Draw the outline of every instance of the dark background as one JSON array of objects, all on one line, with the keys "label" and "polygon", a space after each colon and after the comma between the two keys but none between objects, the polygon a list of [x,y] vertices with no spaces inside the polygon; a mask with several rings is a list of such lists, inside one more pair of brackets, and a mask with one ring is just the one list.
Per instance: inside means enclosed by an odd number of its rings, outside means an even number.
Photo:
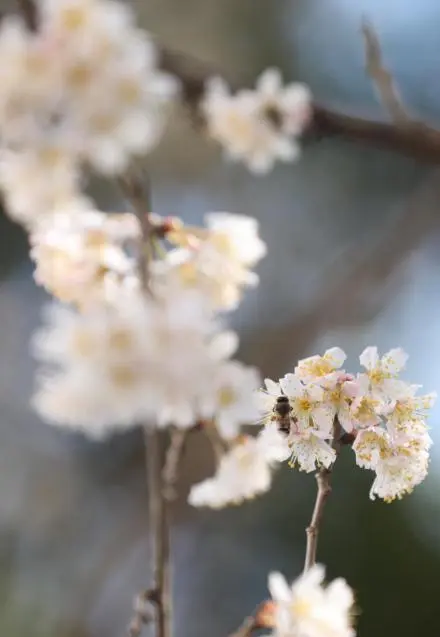
[{"label": "dark background", "polygon": [[[440,384],[440,173],[435,167],[385,151],[333,138],[308,146],[299,165],[279,166],[268,178],[254,178],[244,168],[222,164],[218,154],[177,115],[161,148],[150,160],[156,210],[196,221],[208,210],[228,210],[258,217],[270,254],[260,266],[261,286],[250,293],[233,321],[242,334],[242,359],[260,366],[265,375],[279,376],[289,370],[297,359],[338,344],[348,352],[350,369],[357,369],[357,357],[366,345],[376,344],[383,350],[401,344],[410,354],[407,379],[438,391]],[[28,406],[34,369],[28,353],[28,338],[36,325],[45,295],[34,287],[23,233],[1,216],[0,227],[0,635],[16,637],[122,637],[134,593],[148,582],[146,494],[141,435],[138,431],[97,444],[40,423]],[[171,46],[210,62],[234,79],[250,81],[266,66],[279,65],[288,77],[307,81],[320,101],[346,112],[374,118],[383,116],[369,81],[364,76],[359,25],[362,14],[371,18],[382,40],[384,52],[411,111],[430,121],[440,120],[440,6],[431,0],[361,0],[136,0],[143,24]],[[210,449],[194,437],[184,465],[184,487],[173,519],[176,631],[178,637],[225,637],[266,593],[267,572],[276,568],[292,578],[302,570],[305,528],[310,516],[315,490],[314,478],[288,469],[281,471],[270,494],[242,507],[218,512],[192,510],[184,504],[187,486],[212,471]],[[329,577],[344,576],[355,589],[360,610],[359,633],[362,637],[437,637],[440,560],[440,454],[435,445],[429,479],[410,497],[389,505],[367,499],[372,475],[355,467],[348,449],[337,466],[319,549],[319,559],[328,566]],[[121,208],[115,189],[98,182],[90,185],[101,206]],[[433,439],[439,441],[439,406],[431,419]]]}]

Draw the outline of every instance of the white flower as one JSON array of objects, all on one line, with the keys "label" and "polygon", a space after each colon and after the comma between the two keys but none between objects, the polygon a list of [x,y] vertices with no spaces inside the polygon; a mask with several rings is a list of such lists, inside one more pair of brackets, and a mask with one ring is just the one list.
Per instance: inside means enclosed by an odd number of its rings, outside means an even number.
[{"label": "white flower", "polygon": [[240,300],[242,288],[248,286],[255,286],[258,282],[258,277],[251,269],[266,254],[266,246],[258,235],[258,222],[250,217],[222,212],[206,214],[206,228],[185,230],[184,228],[174,234],[174,241],[184,246],[170,251],[166,256],[164,262],[159,264],[158,274],[173,275],[177,278],[180,284],[190,288],[197,288],[207,296],[216,310],[231,310],[236,308]]},{"label": "white flower", "polygon": [[284,393],[289,399],[290,404],[292,408],[292,415],[296,420],[297,428],[300,433],[306,432],[311,429],[318,432],[326,437],[330,437],[334,418],[334,410],[332,406],[323,402],[324,398],[324,392],[323,388],[316,384],[311,383],[307,384],[302,383],[300,379],[293,374],[286,374],[280,381],[280,385]]},{"label": "white flower", "polygon": [[272,419],[274,407],[279,396],[283,395],[283,391],[279,383],[277,383],[270,379],[264,379],[265,389],[260,389],[254,393],[254,402],[261,415],[263,420]]},{"label": "white flower", "polygon": [[299,469],[306,472],[311,472],[321,467],[329,468],[336,459],[336,452],[323,438],[312,431],[297,432],[293,431],[288,438],[291,454],[289,464],[292,468],[298,465]]},{"label": "white flower", "polygon": [[426,430],[416,430],[412,436],[408,436],[404,439],[396,439],[385,430],[380,428],[371,428],[359,432],[353,445],[357,463],[361,467],[374,470],[377,474],[369,494],[372,499],[377,495],[387,501],[391,501],[411,492],[413,488],[422,482],[427,474],[429,458],[428,450],[431,444],[431,440]]},{"label": "white flower", "polygon": [[81,197],[79,189],[80,179],[80,174],[73,158],[62,146],[48,142],[23,151],[3,150],[0,156],[0,186],[5,197],[7,212],[14,220],[21,223],[28,229],[32,230],[40,223],[52,215],[55,209],[82,209],[90,206],[85,197]]},{"label": "white flower", "polygon": [[354,637],[355,632],[352,626],[352,610],[354,599],[352,591],[345,581],[339,578],[330,583],[327,587],[323,587],[324,573],[324,568],[318,564],[302,574],[290,587],[280,573],[270,573],[269,578],[269,589],[275,605],[274,618],[273,637]]},{"label": "white flower", "polygon": [[262,381],[256,368],[248,367],[237,361],[227,361],[217,367],[212,378],[212,390],[207,392],[206,403],[201,409],[205,417],[213,417],[220,434],[225,439],[235,438],[239,433],[241,425],[251,424],[258,418],[258,411],[253,401],[253,394]]},{"label": "white flower", "polygon": [[215,476],[195,485],[191,488],[188,500],[191,505],[199,507],[206,506],[213,508],[220,508],[234,504],[239,504],[269,490],[271,485],[272,477],[271,465],[264,452],[264,447],[260,443],[259,439],[244,435],[221,459]]},{"label": "white flower", "polygon": [[326,350],[323,356],[317,355],[300,360],[294,370],[296,376],[305,382],[312,382],[327,376],[339,369],[343,364],[346,358],[346,355],[342,349],[337,347]]},{"label": "white flower", "polygon": [[388,430],[396,436],[410,434],[421,425],[424,426],[425,420],[428,416],[428,412],[434,404],[437,396],[435,392],[419,396],[416,395],[419,386],[415,385],[406,385],[406,392],[401,394],[398,399],[392,402],[384,411],[384,415],[387,420],[386,424]]},{"label": "white flower", "polygon": [[63,302],[71,302],[83,307],[90,302],[112,301],[122,285],[138,286],[136,260],[125,251],[125,244],[138,240],[139,228],[136,218],[128,214],[108,215],[97,210],[73,211],[67,210],[54,214],[50,223],[38,228],[30,237],[32,247],[31,256],[37,266],[34,275],[36,281]]},{"label": "white flower", "polygon": [[257,82],[255,91],[242,90],[231,96],[228,86],[219,78],[212,79],[207,85],[205,98],[202,106],[207,122],[208,132],[211,137],[222,145],[229,158],[244,161],[251,170],[257,173],[267,173],[277,159],[284,161],[292,161],[299,156],[299,147],[294,138],[302,132],[309,119],[311,110],[311,94],[305,85],[293,84],[283,87],[280,72],[275,69],[269,69],[263,73]]},{"label": "white flower", "polygon": [[370,385],[370,389],[373,397],[380,399],[394,398],[401,392],[403,383],[397,379],[398,374],[405,366],[408,356],[402,348],[396,348],[389,351],[381,358],[379,358],[377,347],[367,347],[360,356],[360,364],[367,369],[367,375]]},{"label": "white flower", "polygon": [[261,431],[258,436],[259,444],[263,454],[269,462],[282,462],[288,459],[292,454],[292,453],[287,436],[279,431],[275,422],[268,422]]},{"label": "white flower", "polygon": [[[104,305],[93,304],[84,308],[82,314],[63,308],[57,308],[47,315],[47,325],[34,338],[35,355],[49,366],[49,371],[43,369],[35,402],[42,416],[69,426],[85,427],[83,420],[76,423],[75,416],[62,412],[62,400],[56,396],[56,388],[69,397],[74,393],[80,399],[81,378],[85,395],[93,391],[93,409],[87,421],[103,429],[105,422],[110,429],[116,425],[133,426],[141,419],[151,420],[161,426],[173,425],[183,428],[194,426],[199,419],[207,416],[207,406],[218,415],[222,433],[229,436],[238,431],[238,426],[255,413],[251,395],[259,380],[256,371],[233,362],[225,363],[236,345],[236,337],[231,332],[218,332],[218,327],[203,298],[195,292],[173,290],[169,296],[143,297],[138,291],[121,288],[117,303]],[[75,388],[69,386],[70,379]]]},{"label": "white flower", "polygon": [[158,69],[157,50],[150,37],[135,27],[131,10],[124,4],[110,0],[42,0],[38,5],[39,23],[37,32],[30,32],[19,18],[7,18],[0,24],[0,54],[3,62],[0,71],[0,133],[3,144],[0,171],[0,184],[5,192],[8,210],[13,218],[28,226],[38,218],[78,197],[80,169],[85,161],[104,174],[117,174],[125,169],[132,156],[148,152],[156,145],[162,133],[168,104],[176,92],[178,81]]}]

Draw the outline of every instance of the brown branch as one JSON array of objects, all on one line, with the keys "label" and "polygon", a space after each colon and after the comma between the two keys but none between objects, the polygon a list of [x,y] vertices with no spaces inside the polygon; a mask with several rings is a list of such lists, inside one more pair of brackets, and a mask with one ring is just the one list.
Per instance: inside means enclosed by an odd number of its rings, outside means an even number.
[{"label": "brown branch", "polygon": [[331,469],[322,468],[316,475],[316,479],[318,487],[316,499],[310,525],[306,528],[307,541],[304,571],[309,570],[316,562],[316,558],[318,538],[319,531],[322,520],[325,504],[331,492]]},{"label": "brown branch", "polygon": [[[145,424],[144,429],[147,480],[149,499],[150,553],[153,565],[153,585],[137,599],[146,599],[154,605],[155,637],[171,637],[170,596],[170,543],[167,504],[165,501],[162,474],[162,456],[159,432],[157,428]],[[139,271],[144,292],[151,294],[149,271],[151,242],[154,229],[150,218],[151,206],[151,195],[149,187],[145,188],[142,176],[133,167],[117,180],[127,199],[131,204],[140,224],[141,232],[139,244]],[[129,627],[129,634],[133,637],[137,637],[138,630],[142,628],[143,616],[135,609],[135,616]]]},{"label": "brown branch", "polygon": [[151,255],[151,243],[155,229],[150,217],[151,209],[151,197],[149,184],[146,180],[146,176],[142,177],[133,167],[116,180],[127,200],[131,203],[134,213],[138,219],[141,231],[141,240],[139,244],[139,252],[138,256],[139,266],[139,272],[144,290],[151,293],[149,277],[149,263]]},{"label": "brown branch", "polygon": [[[316,475],[316,479],[318,488],[314,507],[310,524],[306,529],[306,539],[307,537],[304,571],[309,570],[316,562],[316,558],[319,533],[323,517],[324,509],[326,502],[332,491],[331,484],[331,479],[334,463],[328,468],[321,468]],[[333,428],[333,436],[332,447],[338,456],[341,446],[343,433],[342,428],[337,418],[335,418]]]},{"label": "brown branch", "polygon": [[38,13],[35,2],[32,0],[17,0],[18,8],[25,21],[27,26],[30,31],[36,31],[38,26]]},{"label": "brown branch", "polygon": [[361,30],[364,39],[366,59],[366,71],[373,82],[377,90],[381,100],[388,114],[396,125],[404,125],[411,121],[404,108],[392,75],[383,64],[382,58],[382,54],[379,40],[372,26],[367,20],[363,20]]},{"label": "brown branch", "polygon": [[164,466],[162,472],[163,491],[164,497],[167,502],[173,501],[176,497],[176,487],[179,475],[180,465],[187,437],[188,430],[174,429],[171,433],[169,446],[166,454]]},{"label": "brown branch", "polygon": [[[313,115],[305,136],[305,141],[311,143],[324,138],[339,137],[352,141],[365,143],[435,163],[440,163],[440,131],[422,122],[413,120],[406,122],[404,126],[379,122],[362,118],[354,117],[337,112],[315,101],[313,105]],[[222,75],[217,70],[186,55],[161,47],[160,67],[180,78],[182,89],[182,99],[198,123],[203,123],[203,118],[199,108],[200,101],[204,93],[206,80],[214,75]]]}]

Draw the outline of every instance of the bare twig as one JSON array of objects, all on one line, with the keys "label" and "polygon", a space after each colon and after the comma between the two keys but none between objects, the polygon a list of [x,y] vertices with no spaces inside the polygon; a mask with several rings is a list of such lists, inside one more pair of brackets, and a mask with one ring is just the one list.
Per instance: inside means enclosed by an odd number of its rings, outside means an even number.
[{"label": "bare twig", "polygon": [[26,23],[28,29],[32,31],[36,31],[38,26],[38,14],[35,2],[32,0],[17,0],[18,8]]},{"label": "bare twig", "polygon": [[132,167],[128,172],[118,179],[118,183],[127,200],[131,203],[134,212],[138,218],[141,230],[141,241],[139,247],[139,267],[142,283],[145,290],[151,293],[149,277],[149,263],[151,251],[151,242],[154,232],[154,227],[151,221],[151,200],[150,187],[146,176],[142,176]]},{"label": "bare twig", "polygon": [[362,23],[361,30],[364,38],[366,59],[366,71],[373,82],[377,90],[382,102],[393,122],[397,125],[404,125],[411,121],[404,108],[395,83],[391,74],[383,64],[380,43],[378,38],[372,26],[365,18]]},{"label": "bare twig", "polygon": [[176,497],[176,485],[178,480],[180,465],[187,437],[188,430],[174,429],[171,433],[169,446],[166,454],[164,466],[162,471],[163,491],[164,497],[167,502],[173,501]]},{"label": "bare twig", "polygon": [[[361,142],[435,163],[440,163],[440,130],[416,120],[405,120],[406,124],[398,126],[343,114],[314,101],[311,122],[306,132],[304,141],[310,143],[325,138],[337,136],[349,140]],[[221,75],[218,70],[191,57],[171,50],[166,47],[161,47],[161,67],[179,78],[182,86],[182,99],[191,112],[197,123],[202,123],[203,119],[199,106],[204,93],[206,80],[213,75]]]},{"label": "bare twig", "polygon": [[331,469],[322,468],[316,475],[317,484],[318,486],[317,494],[310,525],[306,528],[307,542],[304,570],[308,570],[316,563],[316,559],[318,536],[323,514],[325,504],[331,492],[331,486],[330,482],[331,476]]},{"label": "bare twig", "polygon": [[226,441],[221,437],[214,423],[210,421],[204,421],[202,424],[202,428],[210,442],[215,456],[216,463],[218,465],[228,449],[228,445]]},{"label": "bare twig", "polygon": [[[318,537],[323,516],[325,504],[331,492],[331,478],[333,465],[328,468],[321,468],[316,475],[316,479],[318,488],[314,507],[310,524],[306,529],[306,537],[307,539],[304,571],[309,570],[316,562],[316,558],[318,541]],[[337,418],[335,418],[333,428],[333,439],[332,446],[338,455],[341,445],[342,428]]]},{"label": "bare twig", "polygon": [[[153,565],[153,586],[140,596],[154,604],[155,637],[171,637],[170,598],[170,548],[168,515],[162,480],[162,457],[159,431],[154,427],[150,427],[147,423],[144,428],[147,479],[149,498],[150,554]],[[118,180],[122,190],[132,206],[140,224],[141,232],[139,251],[139,271],[144,291],[151,294],[149,271],[150,263],[150,254],[149,250],[153,233],[153,228],[150,217],[151,207],[150,188],[145,188],[143,180],[133,167],[125,175]],[[130,635],[137,637],[137,632],[142,624],[142,617],[138,612],[129,626]]]}]

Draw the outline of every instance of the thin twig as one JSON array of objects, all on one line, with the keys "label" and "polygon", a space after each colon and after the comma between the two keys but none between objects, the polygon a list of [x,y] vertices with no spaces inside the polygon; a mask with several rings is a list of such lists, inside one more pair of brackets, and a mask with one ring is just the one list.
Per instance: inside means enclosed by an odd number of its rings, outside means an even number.
[{"label": "thin twig", "polygon": [[[317,494],[310,524],[306,529],[306,539],[307,537],[304,571],[309,570],[316,562],[318,539],[320,529],[323,517],[324,509],[327,500],[331,493],[331,479],[334,463],[328,468],[322,468],[316,473],[317,489]],[[337,418],[335,418],[333,428],[333,437],[332,446],[335,451],[337,456],[340,452],[341,444],[342,428]]]},{"label": "thin twig", "polygon": [[171,433],[169,446],[166,453],[164,466],[162,471],[163,493],[164,497],[167,502],[173,501],[176,497],[176,487],[179,475],[180,465],[187,437],[188,430],[174,429]]},{"label": "thin twig", "polygon": [[[434,163],[440,163],[440,130],[420,121],[406,118],[405,126],[385,123],[340,113],[318,102],[314,102],[312,118],[304,136],[304,143],[313,143],[325,138],[338,137],[394,151]],[[190,56],[171,50],[167,47],[160,46],[160,64],[162,69],[178,77],[182,86],[182,99],[199,125],[204,123],[200,107],[207,80],[214,75],[223,75],[219,70]]]},{"label": "thin twig", "polygon": [[383,65],[381,47],[378,37],[371,24],[365,18],[362,22],[361,31],[364,38],[366,61],[366,71],[373,82],[377,90],[382,102],[393,122],[397,125],[404,125],[411,121],[403,105],[393,78],[387,68]]},{"label": "thin twig", "polygon": [[319,531],[323,515],[325,504],[331,492],[331,486],[330,482],[331,476],[331,469],[322,468],[316,475],[316,478],[318,487],[316,499],[310,524],[306,530],[307,542],[304,569],[305,571],[311,568],[316,562],[316,558],[318,538]]},{"label": "thin twig", "polygon": [[141,175],[133,167],[118,179],[118,183],[127,200],[131,203],[134,212],[138,219],[141,231],[141,241],[139,247],[139,270],[143,287],[147,291],[151,293],[149,271],[149,264],[151,253],[151,243],[154,233],[154,226],[150,218],[151,208],[151,199],[150,186],[145,175],[141,179]]},{"label": "thin twig", "polygon": [[205,434],[209,440],[211,444],[215,456],[216,464],[218,465],[228,449],[228,445],[226,441],[221,437],[215,425],[212,421],[203,421],[202,428]]},{"label": "thin twig", "polygon": [[25,21],[27,26],[30,31],[36,31],[38,26],[38,13],[36,5],[33,0],[17,0],[19,10]]},{"label": "thin twig", "polygon": [[[155,637],[171,637],[170,596],[170,547],[168,518],[162,479],[162,457],[159,433],[156,427],[151,427],[147,423],[144,427],[144,434],[146,458],[146,467],[149,501],[150,545],[150,554],[153,565],[153,584],[142,596],[154,605]],[[150,264],[150,254],[149,250],[153,234],[153,228],[150,217],[151,207],[151,195],[149,187],[144,187],[144,181],[133,166],[127,173],[118,180],[121,188],[126,197],[131,204],[139,221],[141,232],[139,251],[139,272],[145,293],[151,293],[149,272]],[[134,630],[134,635],[137,637],[136,630],[141,622],[136,623],[139,613],[129,627]]]}]

